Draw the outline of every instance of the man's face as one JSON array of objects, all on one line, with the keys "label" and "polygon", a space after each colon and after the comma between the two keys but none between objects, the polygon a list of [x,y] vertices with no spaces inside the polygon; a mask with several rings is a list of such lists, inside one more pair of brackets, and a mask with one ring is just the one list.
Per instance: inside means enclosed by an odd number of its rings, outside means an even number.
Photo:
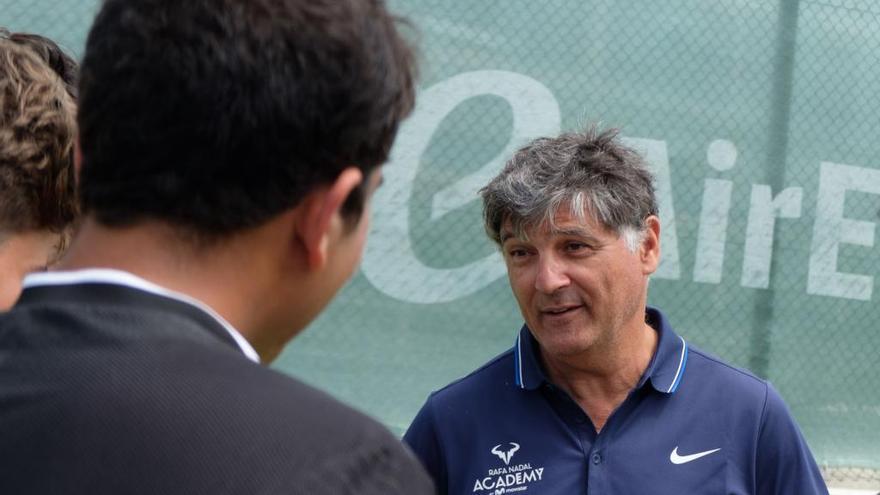
[{"label": "man's face", "polygon": [[515,238],[508,222],[501,231],[502,246],[511,286],[525,320],[545,354],[561,357],[573,356],[592,349],[609,348],[621,334],[621,330],[644,322],[644,308],[648,276],[656,267],[655,257],[644,256],[646,243],[642,242],[634,252],[630,251],[623,238],[588,215],[586,222],[579,221],[566,207],[561,207],[555,217],[556,228],[552,230],[546,223],[527,231],[528,240]]},{"label": "man's face", "polygon": [[47,231],[29,231],[23,233],[13,234],[0,241],[0,311],[8,310],[15,302],[21,291],[21,283],[24,276],[31,272],[38,271],[45,271],[49,264],[53,262],[57,254],[61,235]]}]

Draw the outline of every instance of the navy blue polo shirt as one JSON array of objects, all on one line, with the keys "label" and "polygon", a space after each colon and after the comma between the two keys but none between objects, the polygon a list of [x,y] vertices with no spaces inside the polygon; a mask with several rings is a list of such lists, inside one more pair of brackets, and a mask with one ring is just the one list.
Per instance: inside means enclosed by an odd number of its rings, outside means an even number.
[{"label": "navy blue polo shirt", "polygon": [[430,395],[403,438],[433,475],[442,495],[525,493],[546,495],[603,494],[673,495],[694,494],[828,494],[820,472],[801,434],[780,396],[767,382],[694,348],[672,330],[664,316],[658,310],[647,308],[647,321],[659,334],[657,350],[640,381],[597,434],[589,418],[565,392],[549,382],[541,366],[538,344],[527,327],[523,327],[513,348],[462,379]]}]

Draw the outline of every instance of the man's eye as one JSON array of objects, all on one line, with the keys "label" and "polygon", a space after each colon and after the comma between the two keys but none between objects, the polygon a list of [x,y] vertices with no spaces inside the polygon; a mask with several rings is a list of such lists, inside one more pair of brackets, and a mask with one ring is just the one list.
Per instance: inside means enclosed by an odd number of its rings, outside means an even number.
[{"label": "man's eye", "polygon": [[508,254],[511,258],[515,258],[522,257],[526,256],[529,253],[524,249],[519,248],[509,249]]},{"label": "man's eye", "polygon": [[566,244],[566,250],[570,252],[576,252],[589,248],[589,246],[583,243],[577,242],[571,242]]}]

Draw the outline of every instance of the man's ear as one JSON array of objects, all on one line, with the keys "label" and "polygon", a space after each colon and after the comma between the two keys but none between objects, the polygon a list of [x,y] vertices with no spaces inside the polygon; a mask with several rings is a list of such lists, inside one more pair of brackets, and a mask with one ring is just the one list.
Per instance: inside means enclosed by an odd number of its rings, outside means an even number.
[{"label": "man's ear", "polygon": [[643,271],[646,276],[654,273],[659,265],[660,259],[660,219],[655,215],[651,215],[645,219],[645,226],[641,242],[639,248],[640,257],[643,265]]},{"label": "man's ear", "polygon": [[307,262],[310,269],[320,269],[326,264],[329,243],[335,232],[342,232],[345,227],[341,212],[342,205],[354,189],[358,187],[364,179],[362,171],[355,167],[348,167],[341,172],[331,184],[317,189],[308,194],[301,204],[297,220],[296,233],[302,244],[307,257]]}]

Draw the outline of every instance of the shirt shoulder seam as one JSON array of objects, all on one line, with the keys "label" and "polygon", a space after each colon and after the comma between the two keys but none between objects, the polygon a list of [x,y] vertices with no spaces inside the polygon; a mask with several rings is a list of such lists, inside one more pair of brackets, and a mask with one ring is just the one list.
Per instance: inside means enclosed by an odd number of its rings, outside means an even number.
[{"label": "shirt shoulder seam", "polygon": [[699,349],[689,345],[689,352],[697,355],[705,359],[751,379],[757,382],[764,387],[767,388],[767,380],[761,378],[755,375],[751,372],[747,370],[730,364],[718,358]]},{"label": "shirt shoulder seam", "polygon": [[431,393],[431,397],[432,397],[453,387],[471,378],[496,365],[501,361],[509,357],[513,354],[513,350],[509,349],[495,357],[475,370],[462,377],[455,380]]}]

